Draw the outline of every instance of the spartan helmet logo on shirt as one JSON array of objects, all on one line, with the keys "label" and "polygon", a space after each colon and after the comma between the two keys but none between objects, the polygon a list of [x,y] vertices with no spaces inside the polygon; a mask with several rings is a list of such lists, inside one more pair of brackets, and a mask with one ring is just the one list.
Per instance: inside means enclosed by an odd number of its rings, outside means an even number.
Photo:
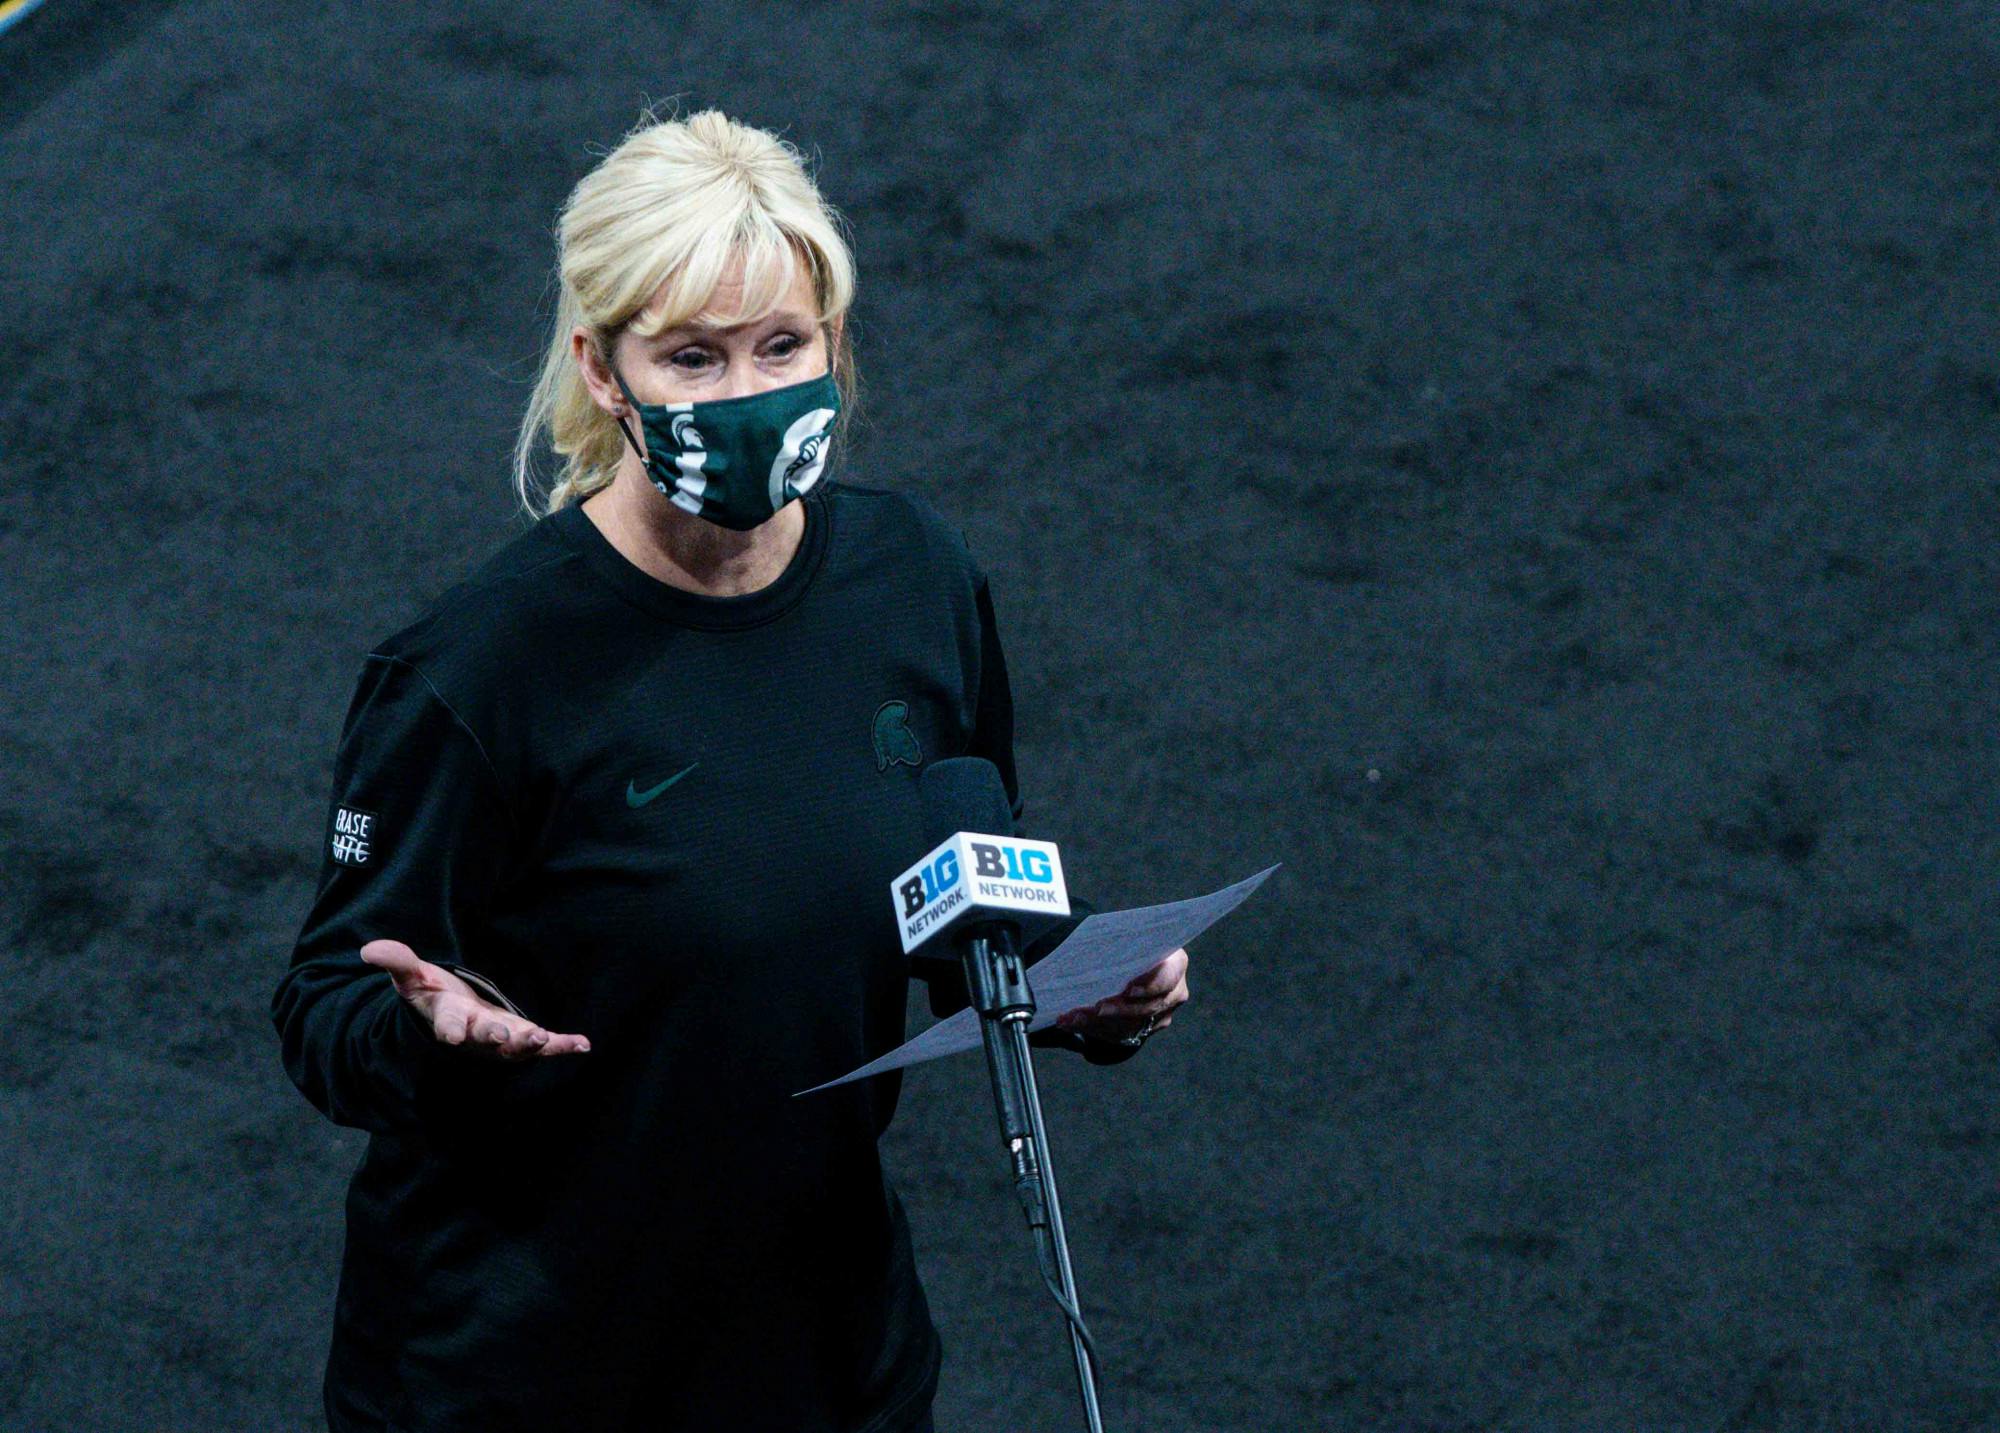
[{"label": "spartan helmet logo on shirt", "polygon": [[892,700],[883,703],[877,710],[872,721],[874,751],[879,771],[885,771],[894,764],[921,765],[923,756],[917,737],[908,724],[908,704],[900,700]]}]

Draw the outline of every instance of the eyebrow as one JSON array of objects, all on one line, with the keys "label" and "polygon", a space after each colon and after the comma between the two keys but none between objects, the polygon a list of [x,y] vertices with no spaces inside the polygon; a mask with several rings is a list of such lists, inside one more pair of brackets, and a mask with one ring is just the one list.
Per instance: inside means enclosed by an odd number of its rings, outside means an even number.
[{"label": "eyebrow", "polygon": [[[658,338],[664,338],[677,333],[689,333],[707,336],[725,332],[732,328],[747,326],[742,324],[730,325],[705,323],[691,320],[662,331]],[[796,327],[809,327],[812,321],[808,316],[795,311],[781,309],[765,316],[764,321],[775,321],[780,324],[790,324]]]}]

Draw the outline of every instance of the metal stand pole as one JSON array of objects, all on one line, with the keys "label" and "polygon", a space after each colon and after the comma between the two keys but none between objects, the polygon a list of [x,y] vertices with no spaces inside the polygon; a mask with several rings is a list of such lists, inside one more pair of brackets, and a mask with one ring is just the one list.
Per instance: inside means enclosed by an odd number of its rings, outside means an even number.
[{"label": "metal stand pole", "polygon": [[1043,1278],[1067,1317],[1081,1397],[1090,1433],[1103,1433],[1097,1395],[1094,1344],[1081,1318],[1026,1030],[1036,1008],[1010,928],[1002,926],[990,934],[974,934],[965,944],[962,957],[971,1004],[980,1013],[982,1035],[1002,1136],[1011,1156],[1016,1192],[1033,1235]]}]

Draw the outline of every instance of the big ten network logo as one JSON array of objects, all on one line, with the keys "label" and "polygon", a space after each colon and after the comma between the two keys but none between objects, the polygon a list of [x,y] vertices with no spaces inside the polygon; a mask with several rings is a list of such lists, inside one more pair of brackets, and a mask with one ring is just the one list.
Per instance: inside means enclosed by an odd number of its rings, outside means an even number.
[{"label": "big ten network logo", "polygon": [[1057,849],[1053,843],[1004,839],[961,832],[941,845],[894,881],[906,952],[970,907],[1066,914],[1069,908]]},{"label": "big ten network logo", "polygon": [[[973,858],[976,876],[1052,886],[1056,879],[1053,857],[1046,850],[969,840],[966,844]],[[927,864],[919,867],[901,887],[905,917],[913,916],[926,905],[951,891],[959,882],[961,871],[958,847],[952,845]]]},{"label": "big ten network logo", "polygon": [[900,888],[904,919],[913,916],[927,904],[942,897],[957,886],[960,878],[960,866],[958,850],[955,845],[946,848],[927,864],[918,866]]},{"label": "big ten network logo", "polygon": [[368,863],[373,847],[377,813],[343,805],[336,810],[331,841],[331,855],[337,863],[360,866]]},{"label": "big ten network logo", "polygon": [[969,846],[974,858],[976,876],[1051,885],[1055,879],[1052,855],[1046,850],[1029,847],[971,842]]}]

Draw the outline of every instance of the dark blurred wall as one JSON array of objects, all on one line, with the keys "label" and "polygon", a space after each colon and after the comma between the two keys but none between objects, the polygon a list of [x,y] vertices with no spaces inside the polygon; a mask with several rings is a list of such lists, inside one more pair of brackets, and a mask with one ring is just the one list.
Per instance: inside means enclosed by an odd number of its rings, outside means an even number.
[{"label": "dark blurred wall", "polygon": [[[866,414],[846,475],[922,491],[960,521],[990,572],[1013,671],[1028,812],[1100,904],[1163,901],[1286,863],[1262,893],[1192,949],[1193,1004],[1136,1060],[1110,1071],[1045,1060],[1043,1080],[1085,1310],[1105,1357],[1108,1425],[1124,1430],[2000,1428],[2000,1001],[1994,980],[2000,363],[1995,351],[2000,22],[1988,4],[779,5],[107,6],[51,0],[0,46],[0,1145],[0,1427],[313,1427],[356,1134],[321,1122],[280,1071],[266,1004],[312,890],[335,736],[363,652],[512,532],[507,453],[547,322],[555,208],[649,99],[721,108],[805,145],[855,231]],[[946,1345],[940,1429],[1073,1427],[1070,1358],[1006,1187],[979,1065],[954,1060],[913,1071],[886,1146]]]}]

